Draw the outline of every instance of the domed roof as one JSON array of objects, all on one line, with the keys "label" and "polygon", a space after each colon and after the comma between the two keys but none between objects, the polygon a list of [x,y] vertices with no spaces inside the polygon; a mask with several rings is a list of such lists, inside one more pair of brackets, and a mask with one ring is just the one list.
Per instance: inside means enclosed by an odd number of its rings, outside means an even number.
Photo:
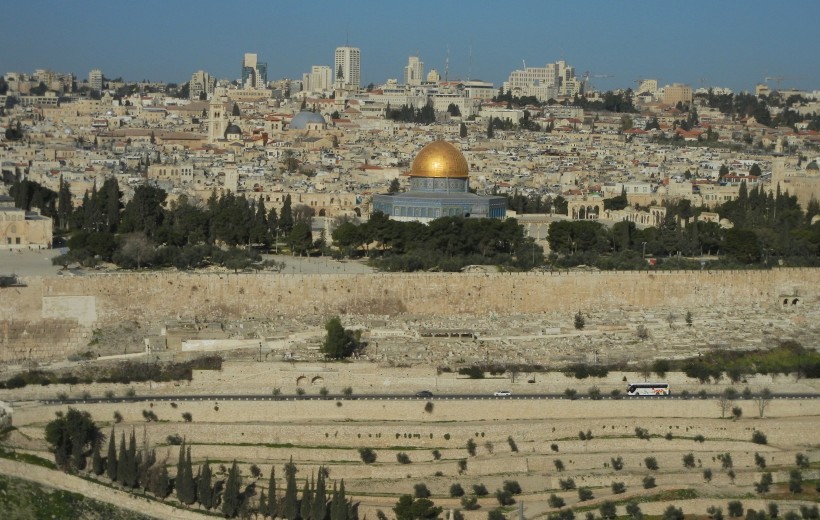
[{"label": "domed roof", "polygon": [[326,122],[323,115],[305,110],[300,112],[291,119],[290,126],[291,129],[305,129],[308,124],[325,124]]},{"label": "domed roof", "polygon": [[410,174],[413,177],[444,178],[469,178],[468,165],[462,153],[452,144],[442,140],[438,140],[426,145],[416,156],[412,164]]},{"label": "domed roof", "polygon": [[243,133],[242,132],[241,128],[237,125],[232,123],[227,128],[225,132],[225,135],[233,134],[237,134],[241,135]]}]

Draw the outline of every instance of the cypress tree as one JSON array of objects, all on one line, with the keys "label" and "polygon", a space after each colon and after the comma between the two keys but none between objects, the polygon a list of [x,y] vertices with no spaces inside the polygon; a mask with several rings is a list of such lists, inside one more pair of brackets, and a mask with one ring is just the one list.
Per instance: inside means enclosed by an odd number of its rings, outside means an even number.
[{"label": "cypress tree", "polygon": [[348,506],[345,491],[344,481],[341,480],[338,492],[334,492],[333,502],[331,508],[331,520],[347,520],[348,516]]},{"label": "cypress tree", "polygon": [[240,491],[240,474],[235,460],[229,472],[228,476],[222,496],[222,501],[221,512],[227,517],[231,517],[235,516],[239,509],[241,500]]},{"label": "cypress tree", "polygon": [[177,464],[176,467],[176,475],[174,481],[174,485],[177,497],[181,503],[184,503],[185,489],[184,485],[185,469],[185,441],[183,438],[183,442],[180,445]]},{"label": "cypress tree", "polygon": [[278,514],[278,501],[276,488],[275,473],[275,468],[276,467],[272,466],[269,480],[268,489],[268,506],[267,513],[271,518],[275,518]]},{"label": "cypress tree", "polygon": [[326,485],[322,467],[320,468],[318,478],[316,484],[311,511],[311,516],[312,520],[325,520],[327,512]]},{"label": "cypress tree", "polygon": [[100,452],[99,441],[95,441],[93,445],[92,462],[92,469],[94,474],[98,476],[102,474],[105,470]]},{"label": "cypress tree", "polygon": [[186,501],[184,502],[187,506],[193,504],[196,500],[196,486],[193,478],[191,456],[191,449],[189,445],[186,449],[186,458],[184,468],[184,477],[185,495]]},{"label": "cypress tree", "polygon": [[260,493],[258,508],[259,513],[264,517],[262,518],[267,518],[269,515],[268,511],[269,509],[266,496],[264,488]]},{"label": "cypress tree", "polygon": [[170,489],[169,475],[165,464],[160,464],[160,465],[153,467],[149,473],[148,482],[148,490],[153,494],[162,500],[169,495]]},{"label": "cypress tree", "polygon": [[124,485],[127,480],[127,475],[129,464],[124,431],[121,435],[121,439],[119,448],[119,452],[117,462],[117,481]]},{"label": "cypress tree", "polygon": [[127,453],[127,461],[125,473],[126,477],[124,482],[122,482],[125,486],[133,488],[137,486],[137,481],[139,462],[137,455],[135,431],[132,429],[131,435],[130,435]]},{"label": "cypress tree", "polygon": [[213,506],[213,498],[212,473],[207,459],[203,465],[202,465],[199,478],[197,482],[197,494],[200,504],[207,509],[211,509]]},{"label": "cypress tree", "polygon": [[116,450],[115,435],[113,427],[112,428],[106,461],[106,474],[109,479],[116,482],[117,476],[117,455]]},{"label": "cypress tree", "polygon": [[292,209],[292,200],[289,194],[285,197],[279,217],[279,228],[286,234],[290,233],[294,225]]},{"label": "cypress tree", "polygon": [[283,516],[288,520],[296,520],[299,513],[298,509],[296,481],[295,476],[297,471],[291,457],[291,461],[285,465],[286,481],[286,489],[283,502]]},{"label": "cypress tree", "polygon": [[309,484],[308,480],[306,478],[302,493],[300,505],[300,518],[303,520],[311,520],[312,497],[312,493]]}]

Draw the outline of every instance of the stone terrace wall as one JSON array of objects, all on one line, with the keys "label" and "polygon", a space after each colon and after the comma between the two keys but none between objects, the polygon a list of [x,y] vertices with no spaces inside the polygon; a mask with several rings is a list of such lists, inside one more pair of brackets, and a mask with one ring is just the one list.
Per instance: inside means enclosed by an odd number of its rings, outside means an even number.
[{"label": "stone terrace wall", "polygon": [[[277,315],[330,314],[468,314],[472,315],[547,312],[570,309],[631,308],[652,308],[658,306],[694,307],[705,304],[739,307],[779,305],[781,296],[797,296],[803,303],[816,303],[820,292],[820,269],[776,269],[768,271],[688,271],[648,273],[639,272],[481,274],[447,274],[443,273],[354,275],[208,274],[164,273],[98,275],[69,278],[41,278],[22,290],[21,311],[42,313],[44,300],[56,297],[93,297],[96,302],[96,317],[99,322],[108,323],[129,319],[186,318],[231,319]],[[87,298],[82,298],[82,316],[88,316]]]},{"label": "stone terrace wall", "polygon": [[7,351],[0,359],[13,360],[29,355],[19,339],[25,336],[29,341],[48,340],[38,332],[44,320],[72,320],[87,332],[91,327],[112,326],[127,320],[150,323],[171,319],[233,320],[262,319],[272,316],[382,315],[459,316],[505,315],[580,310],[723,307],[729,309],[782,308],[782,301],[788,296],[789,306],[796,297],[799,305],[816,306],[820,292],[820,269],[778,269],[763,271],[594,272],[590,273],[451,274],[445,273],[350,275],[212,274],[167,273],[101,274],[73,277],[34,277],[23,279],[27,286],[0,292],[0,328],[13,320],[29,324],[27,330],[3,337],[0,349]]}]

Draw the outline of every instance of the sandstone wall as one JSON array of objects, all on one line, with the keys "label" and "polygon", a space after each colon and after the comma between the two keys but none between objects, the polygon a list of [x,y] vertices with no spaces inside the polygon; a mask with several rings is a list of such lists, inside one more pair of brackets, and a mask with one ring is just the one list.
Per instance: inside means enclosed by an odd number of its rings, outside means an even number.
[{"label": "sandstone wall", "polygon": [[[35,359],[59,356],[41,356],[39,351],[29,353],[24,341],[54,340],[45,336],[44,323],[71,321],[87,333],[92,327],[111,326],[127,321],[149,323],[172,319],[231,320],[264,319],[272,316],[385,315],[407,314],[425,316],[476,316],[543,313],[576,310],[679,308],[780,309],[796,306],[816,306],[820,292],[820,269],[776,269],[768,271],[604,272],[583,273],[457,274],[440,273],[351,275],[216,274],[165,273],[97,274],[75,277],[33,277],[25,279],[26,286],[0,292],[0,331],[12,329],[11,323],[24,323],[22,331],[0,334],[1,360]],[[82,339],[57,344],[82,347]]]}]

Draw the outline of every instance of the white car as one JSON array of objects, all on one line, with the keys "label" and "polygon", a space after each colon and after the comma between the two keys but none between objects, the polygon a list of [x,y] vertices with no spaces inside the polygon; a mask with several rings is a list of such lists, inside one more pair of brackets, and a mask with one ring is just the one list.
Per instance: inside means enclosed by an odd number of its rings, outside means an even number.
[{"label": "white car", "polygon": [[502,390],[494,392],[494,396],[499,397],[504,397],[511,396],[511,392],[507,390]]}]

